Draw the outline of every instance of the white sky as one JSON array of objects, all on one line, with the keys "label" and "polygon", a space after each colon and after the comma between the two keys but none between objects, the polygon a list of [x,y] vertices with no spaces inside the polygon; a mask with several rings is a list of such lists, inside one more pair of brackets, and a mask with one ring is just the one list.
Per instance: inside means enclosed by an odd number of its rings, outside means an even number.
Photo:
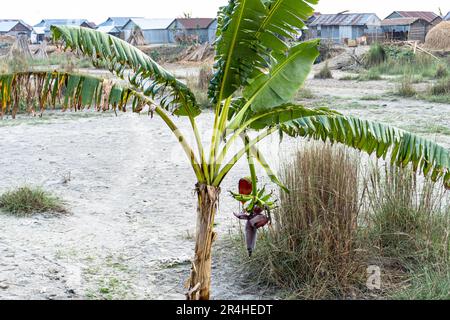
[{"label": "white sky", "polygon": [[[15,18],[24,20],[28,23],[33,25],[37,23],[43,18],[70,18],[74,19],[83,18],[99,23],[103,22],[109,16],[141,16],[151,18],[175,18],[180,16],[185,12],[190,12],[195,17],[214,17],[219,6],[226,4],[228,0],[71,0],[21,0],[17,1],[2,1],[0,13],[0,19]],[[445,0],[330,0],[321,0],[315,10],[324,13],[335,13],[346,10],[353,12],[375,12],[382,19],[395,10],[433,11],[439,13],[439,7],[445,15],[450,9],[450,1]]]}]

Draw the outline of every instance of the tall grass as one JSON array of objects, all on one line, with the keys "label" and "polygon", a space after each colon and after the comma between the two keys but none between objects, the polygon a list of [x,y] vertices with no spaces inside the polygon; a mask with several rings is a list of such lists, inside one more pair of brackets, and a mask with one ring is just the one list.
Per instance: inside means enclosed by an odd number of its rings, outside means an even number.
[{"label": "tall grass", "polygon": [[402,75],[406,74],[419,75],[425,78],[435,78],[444,77],[450,66],[449,61],[438,61],[429,55],[422,53],[418,53],[414,54],[412,50],[402,48],[378,45],[374,45],[370,50],[366,56],[366,67],[381,74],[390,75]]},{"label": "tall grass", "polygon": [[354,264],[359,206],[358,201],[358,164],[355,157],[341,149],[335,149],[328,146],[314,145],[296,154],[293,160],[285,163],[281,170],[282,179],[291,192],[290,194],[282,194],[280,200],[280,209],[275,213],[272,230],[265,233],[251,263],[253,267],[257,265],[262,279],[294,292],[296,296],[309,298],[336,297],[343,294],[358,266]]},{"label": "tall grass", "polygon": [[273,226],[261,234],[256,252],[246,264],[249,275],[263,283],[273,285],[281,290],[290,298],[310,298],[314,299],[355,297],[370,298],[372,294],[366,286],[367,277],[366,270],[369,265],[378,265],[382,271],[382,287],[378,294],[385,298],[420,299],[449,297],[450,251],[450,197],[440,185],[419,177],[410,167],[400,169],[387,163],[381,165],[377,163],[364,175],[354,153],[342,148],[313,144],[297,152],[291,161],[285,162],[280,171],[282,180],[290,190],[290,194],[280,193],[279,209],[273,214]]},{"label": "tall grass", "polygon": [[382,45],[378,43],[376,43],[371,46],[369,51],[368,52],[365,57],[365,63],[366,67],[378,66],[379,65],[386,61],[387,57],[386,51]]},{"label": "tall grass", "polygon": [[387,165],[382,171],[377,167],[373,169],[369,177],[367,192],[369,204],[368,212],[369,216],[369,237],[381,256],[395,258],[402,262],[405,268],[413,268],[424,263],[448,263],[450,250],[449,228],[450,224],[450,213],[446,201],[445,192],[440,184],[436,184],[428,180],[420,181],[417,175],[410,167],[402,169]]},{"label": "tall grass", "polygon": [[413,77],[411,74],[407,73],[408,74],[404,74],[399,85],[398,84],[396,93],[401,96],[404,97],[412,97],[416,95],[417,93],[413,85]]},{"label": "tall grass", "polygon": [[209,108],[212,106],[210,100],[208,96],[208,90],[209,84],[213,76],[213,70],[210,65],[204,64],[200,69],[198,77],[192,76],[187,78],[187,86],[192,90],[198,101],[200,105],[204,108]]}]

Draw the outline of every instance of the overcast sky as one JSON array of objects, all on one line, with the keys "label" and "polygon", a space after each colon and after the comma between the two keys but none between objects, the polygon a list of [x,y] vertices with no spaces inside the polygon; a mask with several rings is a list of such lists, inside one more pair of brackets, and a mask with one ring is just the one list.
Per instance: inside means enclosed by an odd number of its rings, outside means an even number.
[{"label": "overcast sky", "polygon": [[[226,4],[228,0],[76,0],[72,1],[62,0],[23,0],[21,1],[3,1],[2,7],[0,11],[0,19],[13,18],[23,19],[30,24],[36,24],[43,18],[85,18],[98,23],[102,22],[109,16],[142,16],[150,18],[175,18],[180,16],[185,12],[190,12],[195,17],[214,17],[218,7]],[[346,10],[353,12],[376,12],[381,19],[394,10],[414,10],[433,11],[438,13],[439,7],[445,15],[450,9],[450,0],[444,0],[328,0],[321,0],[316,9],[323,13],[335,13]]]}]

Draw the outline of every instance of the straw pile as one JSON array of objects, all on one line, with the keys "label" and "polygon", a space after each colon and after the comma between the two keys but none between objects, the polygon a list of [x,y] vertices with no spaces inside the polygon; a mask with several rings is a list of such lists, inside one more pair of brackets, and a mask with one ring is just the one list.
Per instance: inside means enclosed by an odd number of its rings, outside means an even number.
[{"label": "straw pile", "polygon": [[435,27],[429,31],[426,37],[425,47],[431,50],[439,50],[450,51],[450,21],[443,21]]}]

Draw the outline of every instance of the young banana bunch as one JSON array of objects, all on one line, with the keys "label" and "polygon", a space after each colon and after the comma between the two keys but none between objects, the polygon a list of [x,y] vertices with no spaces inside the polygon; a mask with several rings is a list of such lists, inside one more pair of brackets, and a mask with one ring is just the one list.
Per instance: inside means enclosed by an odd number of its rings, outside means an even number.
[{"label": "young banana bunch", "polygon": [[245,231],[246,229],[246,238],[247,248],[250,258],[256,248],[257,230],[265,226],[271,222],[270,211],[275,209],[275,201],[272,200],[272,193],[266,193],[265,187],[259,190],[254,190],[251,179],[247,178],[244,178],[239,181],[239,193],[231,193],[234,199],[242,203],[243,207],[243,211],[238,214],[233,214],[239,219],[247,221]]}]

